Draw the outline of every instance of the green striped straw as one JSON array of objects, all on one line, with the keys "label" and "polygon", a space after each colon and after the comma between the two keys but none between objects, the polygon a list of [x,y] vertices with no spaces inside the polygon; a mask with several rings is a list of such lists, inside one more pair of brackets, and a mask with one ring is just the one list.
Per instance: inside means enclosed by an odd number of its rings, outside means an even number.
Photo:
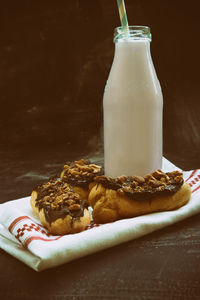
[{"label": "green striped straw", "polygon": [[124,0],[117,0],[118,8],[120,17],[121,23],[123,29],[128,32],[128,23],[126,11]]}]

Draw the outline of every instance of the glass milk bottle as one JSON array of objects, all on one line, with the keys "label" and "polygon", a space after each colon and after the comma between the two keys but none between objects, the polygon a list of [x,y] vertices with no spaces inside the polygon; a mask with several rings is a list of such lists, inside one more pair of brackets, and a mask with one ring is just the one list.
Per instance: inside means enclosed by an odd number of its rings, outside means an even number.
[{"label": "glass milk bottle", "polygon": [[129,30],[125,31],[120,27],[116,28],[114,36],[115,48],[114,59],[105,89],[103,101],[104,121],[104,164],[106,176],[113,177],[124,175],[138,175],[142,176],[162,167],[162,122],[163,100],[160,84],[155,71],[151,56],[150,49],[151,35],[150,28],[143,26],[129,26]]}]

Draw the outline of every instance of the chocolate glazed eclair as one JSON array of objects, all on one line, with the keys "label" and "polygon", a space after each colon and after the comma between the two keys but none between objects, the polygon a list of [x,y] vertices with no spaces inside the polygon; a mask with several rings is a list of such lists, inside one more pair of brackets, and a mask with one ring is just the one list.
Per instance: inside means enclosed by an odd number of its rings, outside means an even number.
[{"label": "chocolate glazed eclair", "polygon": [[57,235],[62,235],[70,233],[74,233],[79,232],[84,230],[90,222],[91,219],[89,211],[87,209],[87,203],[81,199],[80,195],[75,192],[69,185],[61,180],[53,178],[47,182],[37,187],[32,191],[31,198],[31,206],[34,211],[39,217],[42,224],[47,228],[50,233]]},{"label": "chocolate glazed eclair", "polygon": [[93,218],[96,223],[105,223],[115,221],[124,218],[128,218],[155,212],[173,210],[185,205],[189,200],[191,196],[191,189],[188,183],[184,182],[182,173],[178,171],[165,173],[160,170],[158,170],[144,177],[136,176],[122,176],[114,179],[104,176],[98,176],[94,179],[95,183],[90,192],[88,200],[93,209]]},{"label": "chocolate glazed eclair", "polygon": [[102,167],[95,164],[91,164],[90,162],[86,162],[83,158],[81,160],[73,162],[66,163],[62,172],[60,176],[62,181],[63,181],[69,184],[73,189],[76,192],[81,196],[81,198],[87,201],[88,199],[89,192],[92,187],[94,183],[94,177],[95,177],[102,174]]}]

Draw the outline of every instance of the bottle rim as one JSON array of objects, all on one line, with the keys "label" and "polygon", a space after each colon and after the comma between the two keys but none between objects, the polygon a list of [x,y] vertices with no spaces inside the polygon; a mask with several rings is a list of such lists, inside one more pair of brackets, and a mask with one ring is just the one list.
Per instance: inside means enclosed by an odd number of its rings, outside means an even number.
[{"label": "bottle rim", "polygon": [[129,26],[126,28],[125,28],[121,26],[120,27],[116,27],[114,31],[114,42],[116,42],[120,40],[126,41],[127,40],[147,40],[151,42],[152,38],[151,32],[150,31],[150,27],[146,26],[135,25],[133,26]]}]

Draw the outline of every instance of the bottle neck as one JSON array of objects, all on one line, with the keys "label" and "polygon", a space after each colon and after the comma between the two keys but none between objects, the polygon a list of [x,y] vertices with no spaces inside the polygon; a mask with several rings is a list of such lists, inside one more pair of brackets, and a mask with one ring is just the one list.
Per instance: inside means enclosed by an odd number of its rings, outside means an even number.
[{"label": "bottle neck", "polygon": [[123,27],[119,27],[115,28],[114,35],[114,42],[116,43],[120,41],[129,41],[146,40],[150,42],[152,39],[151,33],[150,32],[150,28],[146,26],[128,26],[125,30]]}]

